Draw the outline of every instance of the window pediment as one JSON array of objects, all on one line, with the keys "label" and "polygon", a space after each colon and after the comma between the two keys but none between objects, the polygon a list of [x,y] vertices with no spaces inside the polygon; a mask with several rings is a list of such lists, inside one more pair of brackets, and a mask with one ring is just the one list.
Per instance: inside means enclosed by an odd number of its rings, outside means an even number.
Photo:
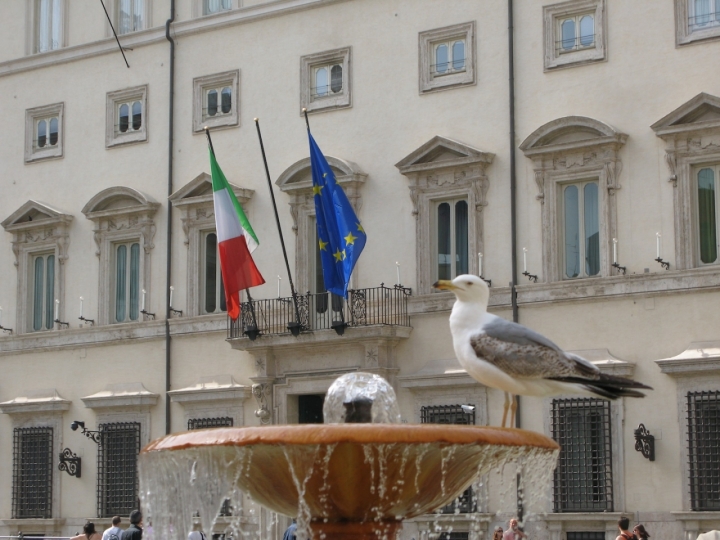
[{"label": "window pediment", "polygon": [[441,136],[435,136],[401,160],[395,165],[404,176],[411,173],[444,169],[470,165],[478,163],[489,164],[494,160],[494,154],[482,151],[460,142]]},{"label": "window pediment", "polygon": [[[720,98],[706,93],[701,93],[696,96],[667,115],[651,126],[658,136],[662,137],[671,136],[679,133],[715,129],[720,129]],[[720,147],[720,141],[715,145]]]},{"label": "window pediment", "polygon": [[589,148],[594,147],[601,147],[606,145],[617,146],[624,144],[628,135],[619,132],[607,124],[592,118],[577,116],[568,116],[551,121],[538,128],[521,143],[520,148],[527,157]]},{"label": "window pediment", "polygon": [[17,397],[9,401],[0,403],[0,412],[7,414],[30,413],[46,412],[47,413],[67,411],[70,408],[71,402],[61,397],[55,388],[43,389],[28,392],[26,395]]},{"label": "window pediment", "polygon": [[[213,199],[212,178],[210,174],[203,172],[173,194],[168,199],[174,204],[172,205],[178,207],[208,203],[213,203]],[[253,197],[254,190],[242,187],[229,183],[240,203],[245,204]]]},{"label": "window pediment", "polygon": [[251,390],[250,386],[238,384],[231,375],[216,375],[218,376],[201,377],[195,385],[171,391],[169,393],[173,402],[179,402],[184,404],[198,402],[214,402],[231,400],[245,400],[250,396]]},{"label": "window pediment", "polygon": [[154,406],[157,402],[159,395],[147,390],[141,382],[134,383],[119,383],[107,385],[106,389],[91,395],[81,398],[86,407],[91,409],[106,408],[147,407]]},{"label": "window pediment", "polygon": [[90,219],[96,219],[111,216],[126,214],[139,213],[146,211],[154,212],[160,205],[150,197],[132,188],[121,186],[116,186],[104,190],[97,194],[86,204],[82,210],[83,214]]},{"label": "window pediment", "polygon": [[708,341],[706,342],[692,342],[687,349],[676,356],[664,359],[656,360],[656,363],[660,368],[663,373],[676,377],[681,376],[704,374],[720,374],[720,341]]},{"label": "window pediment", "polygon": [[599,368],[601,372],[612,375],[624,377],[632,377],[635,368],[634,364],[617,358],[606,349],[590,349],[586,350],[566,351],[577,355],[587,360]]},{"label": "window pediment", "polygon": [[73,220],[73,216],[34,200],[29,200],[0,224],[9,232],[20,230],[25,230],[60,223],[67,223]]},{"label": "window pediment", "polygon": [[[276,184],[283,192],[303,194],[306,192],[310,193],[312,188],[312,175],[311,171],[310,158],[305,158],[298,161],[286,169],[280,176],[276,182]],[[332,170],[335,175],[336,180],[347,192],[348,186],[356,188],[366,180],[367,174],[362,171],[358,165],[350,161],[326,155],[325,157]],[[350,197],[350,193],[346,193]]]}]

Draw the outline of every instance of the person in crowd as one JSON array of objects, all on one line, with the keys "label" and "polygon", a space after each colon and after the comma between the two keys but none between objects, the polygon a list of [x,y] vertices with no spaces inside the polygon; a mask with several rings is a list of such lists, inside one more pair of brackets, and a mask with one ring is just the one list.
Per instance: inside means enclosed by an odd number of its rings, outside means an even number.
[{"label": "person in crowd", "polygon": [[646,540],[650,538],[650,536],[643,525],[642,524],[638,524],[634,527],[633,532],[634,534],[638,540]]},{"label": "person in crowd", "polygon": [[207,538],[204,532],[198,529],[191,531],[188,536],[188,540],[207,540]]},{"label": "person in crowd", "polygon": [[95,526],[93,522],[87,521],[83,527],[83,533],[71,538],[71,540],[101,540],[101,535],[95,530]]},{"label": "person in crowd", "polygon": [[620,533],[616,540],[636,540],[634,534],[628,530],[630,522],[629,518],[622,516],[618,521],[618,526]]},{"label": "person in crowd", "polygon": [[122,534],[121,540],[141,540],[143,535],[143,531],[142,527],[143,523],[143,517],[142,513],[138,510],[133,510],[130,514],[129,518],[131,524]]},{"label": "person in crowd", "polygon": [[285,532],[283,538],[283,540],[296,540],[296,535],[297,525],[296,520],[294,517],[293,520],[291,524]]},{"label": "person in crowd", "polygon": [[503,534],[503,540],[514,540],[527,539],[527,536],[519,527],[517,518],[513,518],[509,520],[509,526],[507,530]]},{"label": "person in crowd", "polygon": [[497,526],[494,531],[492,540],[503,540],[503,536],[504,532],[502,528],[503,527]]},{"label": "person in crowd", "polygon": [[104,531],[102,535],[102,540],[120,540],[123,530],[119,526],[121,522],[120,516],[114,516],[112,519],[112,526]]}]

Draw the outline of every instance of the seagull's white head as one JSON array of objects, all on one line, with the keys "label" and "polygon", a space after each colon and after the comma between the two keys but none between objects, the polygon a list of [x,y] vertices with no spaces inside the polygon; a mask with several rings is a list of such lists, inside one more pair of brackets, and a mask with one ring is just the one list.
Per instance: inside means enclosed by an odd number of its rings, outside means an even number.
[{"label": "seagull's white head", "polygon": [[489,289],[487,284],[484,280],[477,276],[465,274],[457,277],[451,281],[445,280],[439,280],[433,284],[433,288],[452,291],[461,302],[466,302],[475,304],[479,304],[486,310],[489,298]]}]

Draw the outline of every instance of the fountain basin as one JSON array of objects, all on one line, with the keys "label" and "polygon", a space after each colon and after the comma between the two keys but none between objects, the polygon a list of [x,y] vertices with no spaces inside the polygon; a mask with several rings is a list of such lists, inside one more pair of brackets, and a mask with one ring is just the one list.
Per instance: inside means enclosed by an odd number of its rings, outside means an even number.
[{"label": "fountain basin", "polygon": [[[175,469],[184,470],[191,466],[195,475],[207,470],[226,471],[222,489],[240,488],[265,507],[288,516],[298,516],[307,522],[313,536],[328,538],[391,538],[403,519],[431,512],[453,501],[479,474],[483,474],[511,459],[533,453],[553,459],[559,448],[554,441],[540,434],[521,430],[474,426],[386,424],[323,424],[211,429],[170,435],[149,444],[140,455],[141,493],[147,493],[155,474],[162,475],[162,462],[169,457]],[[228,494],[220,494],[219,501]]]}]

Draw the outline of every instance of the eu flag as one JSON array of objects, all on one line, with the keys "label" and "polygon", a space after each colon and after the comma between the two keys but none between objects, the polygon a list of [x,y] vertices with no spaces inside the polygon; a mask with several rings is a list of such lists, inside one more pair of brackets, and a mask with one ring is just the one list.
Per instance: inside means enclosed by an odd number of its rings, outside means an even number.
[{"label": "eu flag", "polygon": [[366,243],[366,234],[342,188],[338,184],[331,168],[309,131],[308,130],[311,163],[313,190],[316,212],[317,231],[325,288],[338,296],[347,297],[347,290],[352,271]]}]

